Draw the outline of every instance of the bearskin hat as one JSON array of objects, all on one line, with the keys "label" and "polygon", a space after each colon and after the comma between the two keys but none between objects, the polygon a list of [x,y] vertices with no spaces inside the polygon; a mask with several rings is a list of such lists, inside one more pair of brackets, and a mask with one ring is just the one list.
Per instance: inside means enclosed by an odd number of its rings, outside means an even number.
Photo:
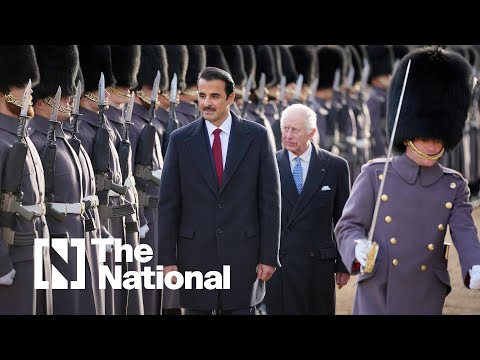
[{"label": "bearskin hat", "polygon": [[206,66],[206,51],[204,45],[187,45],[188,55],[188,65],[186,75],[186,86],[188,87],[192,86],[196,86],[197,82],[198,75],[202,69]]},{"label": "bearskin hat", "polygon": [[110,45],[112,64],[112,71],[115,78],[117,86],[127,87],[130,89],[136,88],[137,84],[137,75],[140,67],[141,47],[140,45]]},{"label": "bearskin hat", "polygon": [[169,88],[168,62],[165,47],[162,45],[141,45],[141,54],[140,67],[137,76],[137,90],[140,90],[144,85],[152,87],[158,71],[160,71],[160,85],[159,89],[164,92],[168,90]]},{"label": "bearskin hat", "polygon": [[38,84],[40,77],[35,51],[33,45],[3,45],[0,52],[0,91],[6,95],[9,91],[10,87],[23,87],[28,83],[29,79],[32,81],[32,87]]},{"label": "bearskin hat", "polygon": [[168,71],[170,82],[173,78],[174,74],[178,75],[177,76],[177,89],[181,91],[185,90],[186,86],[186,75],[188,64],[188,50],[186,45],[165,45],[168,63]]},{"label": "bearskin hat", "polygon": [[435,46],[415,50],[404,57],[399,64],[391,82],[387,97],[387,119],[389,134],[392,132],[408,62],[411,59],[411,64],[400,113],[393,146],[397,152],[405,152],[404,140],[411,140],[417,138],[443,139],[446,150],[454,148],[462,138],[464,127],[472,97],[472,91],[473,79],[471,69],[467,61],[458,54]]},{"label": "bearskin hat", "polygon": [[109,45],[78,45],[80,64],[84,80],[83,86],[85,92],[90,91],[94,91],[98,89],[99,82],[101,73],[103,72],[105,80],[105,88],[115,86],[116,81],[112,71],[111,53]]},{"label": "bearskin hat", "polygon": [[370,83],[372,78],[383,75],[391,75],[393,71],[394,56],[392,46],[390,45],[367,45],[366,48],[370,67],[369,82]]}]

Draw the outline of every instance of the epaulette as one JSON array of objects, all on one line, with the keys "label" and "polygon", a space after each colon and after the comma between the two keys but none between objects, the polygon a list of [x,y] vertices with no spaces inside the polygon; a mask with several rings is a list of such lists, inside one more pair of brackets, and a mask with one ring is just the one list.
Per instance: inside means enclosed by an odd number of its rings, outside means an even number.
[{"label": "epaulette", "polygon": [[[371,159],[365,164],[368,165],[369,165],[381,163],[385,163],[387,160],[387,158],[385,157],[383,158],[379,158]],[[393,158],[390,158],[390,163],[392,159]]]},{"label": "epaulette", "polygon": [[442,167],[443,173],[450,174],[451,174],[458,177],[463,178],[463,175],[459,172],[456,170],[450,168],[444,167]]}]

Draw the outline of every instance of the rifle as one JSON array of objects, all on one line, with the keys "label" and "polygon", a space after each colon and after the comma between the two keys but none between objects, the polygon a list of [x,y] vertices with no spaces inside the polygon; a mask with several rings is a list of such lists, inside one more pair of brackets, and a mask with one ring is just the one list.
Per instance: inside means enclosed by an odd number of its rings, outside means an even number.
[{"label": "rifle", "polygon": [[264,103],[265,93],[266,75],[262,71],[259,82],[258,91],[257,101],[258,101],[256,109],[256,113],[259,115],[264,113]]},{"label": "rifle", "polygon": [[15,233],[13,229],[16,219],[17,214],[27,221],[31,221],[37,213],[29,210],[22,205],[23,197],[22,186],[22,179],[28,151],[28,145],[26,139],[26,122],[29,118],[28,113],[28,107],[30,106],[31,82],[30,79],[24,92],[21,111],[19,118],[19,124],[17,130],[18,141],[12,147],[7,154],[3,171],[1,187],[0,222],[4,238],[8,244],[13,244]]},{"label": "rifle", "polygon": [[249,100],[249,97],[253,82],[253,74],[250,74],[250,75],[247,81],[243,96],[243,100],[241,112],[241,117],[244,118]]},{"label": "rifle", "polygon": [[103,73],[101,73],[99,85],[98,105],[99,109],[99,117],[100,127],[98,128],[94,138],[93,144],[92,165],[95,175],[95,179],[97,194],[101,205],[108,205],[108,191],[111,190],[121,195],[126,195],[127,187],[114,183],[112,179],[113,175],[109,162],[110,158],[110,153],[109,134],[106,125],[106,118],[104,114],[105,106],[105,82]]},{"label": "rifle", "polygon": [[165,157],[171,133],[175,130],[179,128],[179,123],[177,119],[175,110],[176,106],[177,88],[177,76],[175,73],[171,82],[170,93],[170,97],[169,101],[170,103],[169,114],[169,118],[167,126],[163,135],[162,148],[162,155]]},{"label": "rifle", "polygon": [[131,120],[134,103],[135,95],[136,94],[132,93],[126,112],[123,113],[123,117],[124,121],[122,127],[122,138],[118,146],[117,152],[118,152],[122,175],[122,180],[124,184],[129,175],[129,167],[131,159],[131,144],[129,138],[129,129],[132,124]]},{"label": "rifle", "polygon": [[74,101],[73,109],[71,115],[71,123],[72,127],[71,134],[72,132],[72,137],[68,139],[69,144],[74,150],[77,155],[79,155],[80,148],[81,142],[75,135],[79,133],[78,126],[78,117],[82,115],[79,113],[80,99],[82,92],[82,86],[80,80],[78,80]]},{"label": "rifle", "polygon": [[52,204],[54,201],[55,177],[55,169],[57,145],[56,142],[56,126],[61,123],[57,120],[57,116],[61,97],[61,87],[59,86],[55,97],[52,109],[52,113],[49,121],[50,123],[49,129],[47,135],[47,143],[42,148],[40,152],[40,156],[44,170],[45,186],[45,197],[47,205],[47,215],[49,215],[57,221],[62,222],[67,214],[58,211],[53,208]]}]

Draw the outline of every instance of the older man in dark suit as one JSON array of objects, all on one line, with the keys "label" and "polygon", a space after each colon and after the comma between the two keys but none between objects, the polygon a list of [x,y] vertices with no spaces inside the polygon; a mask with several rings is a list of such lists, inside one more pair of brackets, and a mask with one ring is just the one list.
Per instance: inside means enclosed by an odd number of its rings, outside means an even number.
[{"label": "older man in dark suit", "polygon": [[173,132],[166,155],[160,188],[159,221],[159,263],[164,265],[164,274],[176,269],[180,272],[198,270],[205,276],[208,271],[222,271],[224,265],[230,265],[230,289],[192,289],[180,288],[180,305],[186,309],[186,314],[254,314],[253,307],[263,299],[265,292],[265,282],[270,279],[278,263],[280,208],[280,181],[273,151],[265,127],[240,118],[229,109],[235,98],[234,90],[235,84],[230,74],[218,68],[208,67],[202,70],[198,79],[199,106],[203,116],[192,123]]},{"label": "older man in dark suit", "polygon": [[280,172],[282,191],[282,210],[280,260],[282,267],[276,272],[267,286],[266,306],[268,315],[283,314],[306,314],[329,315],[335,314],[335,280],[340,288],[348,282],[350,276],[339,256],[333,236],[333,227],[339,219],[350,192],[349,170],[346,160],[318,147],[311,142],[316,131],[316,115],[313,110],[302,104],[294,104],[284,109],[281,119],[282,138],[284,149],[277,152],[277,159]]}]

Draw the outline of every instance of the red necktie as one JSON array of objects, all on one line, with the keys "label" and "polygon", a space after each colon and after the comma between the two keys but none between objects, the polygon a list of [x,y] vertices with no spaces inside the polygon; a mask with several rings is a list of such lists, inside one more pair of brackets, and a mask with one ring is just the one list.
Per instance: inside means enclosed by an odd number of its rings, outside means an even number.
[{"label": "red necktie", "polygon": [[222,182],[223,174],[223,169],[222,150],[221,141],[219,135],[222,130],[218,128],[213,132],[214,136],[214,139],[212,147],[213,157],[217,177],[218,185],[220,186]]}]

